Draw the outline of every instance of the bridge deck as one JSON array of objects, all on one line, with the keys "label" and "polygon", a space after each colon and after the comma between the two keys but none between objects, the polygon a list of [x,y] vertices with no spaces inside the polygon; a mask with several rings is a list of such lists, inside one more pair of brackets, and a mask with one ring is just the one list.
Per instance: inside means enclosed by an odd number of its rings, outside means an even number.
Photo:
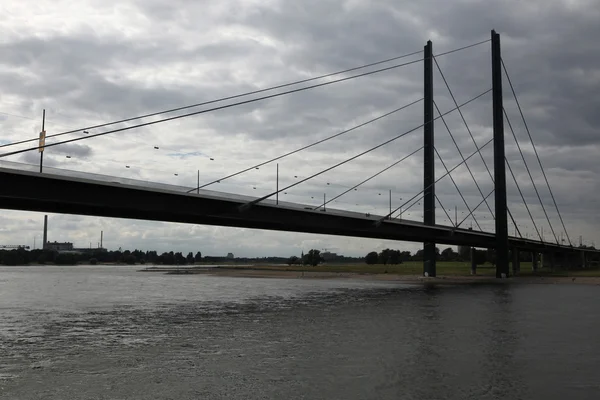
[{"label": "bridge deck", "polygon": [[[0,208],[8,209],[162,221],[321,234],[417,242],[432,241],[441,244],[493,248],[495,244],[495,234],[439,225],[426,226],[419,222],[403,220],[385,220],[382,224],[376,225],[381,216],[328,208],[324,210],[313,210],[312,206],[280,201],[277,206],[273,200],[266,200],[242,212],[238,207],[255,199],[254,197],[204,190],[199,193],[187,193],[188,188],[171,185],[143,183],[117,178],[81,173],[77,177],[17,170],[10,168],[0,168]],[[570,247],[517,238],[509,238],[510,245],[523,250],[552,251],[569,251]]]}]

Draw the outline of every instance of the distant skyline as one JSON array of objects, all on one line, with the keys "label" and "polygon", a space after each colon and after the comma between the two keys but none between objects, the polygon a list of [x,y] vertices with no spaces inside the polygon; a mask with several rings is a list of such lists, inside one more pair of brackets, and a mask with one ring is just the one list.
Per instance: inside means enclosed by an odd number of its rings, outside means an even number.
[{"label": "distant skyline", "polygon": [[[434,54],[487,39],[492,28],[501,33],[503,55],[573,244],[583,235],[585,245],[600,242],[598,193],[600,188],[600,123],[597,111],[600,107],[600,0],[462,1],[281,1],[121,1],[117,2],[40,0],[35,3],[7,0],[0,7],[0,88],[0,144],[36,137],[40,131],[42,109],[46,109],[46,130],[49,134],[204,101],[349,68],[423,49],[428,39],[433,41]],[[194,187],[199,170],[202,184],[351,127],[422,97],[422,63],[379,74],[270,100],[48,149],[43,157],[46,166]],[[315,247],[355,257],[387,248],[415,251],[422,244],[155,222],[50,214],[49,240],[69,241],[81,248],[96,244],[103,229],[105,247],[165,251],[200,252],[212,255],[233,253],[237,256],[290,256]],[[422,104],[417,105],[349,134],[279,161],[280,186],[310,175],[422,123]],[[421,130],[292,190],[279,198],[312,205],[338,194],[423,145]],[[328,206],[378,214],[388,213],[390,189],[394,208],[422,189],[422,157],[420,153]],[[489,43],[438,59],[458,102],[465,101],[491,87]],[[0,245],[41,243],[44,213],[0,211]],[[514,103],[506,90],[505,104],[558,237],[565,235]],[[275,189],[275,163],[206,188],[260,197]],[[546,241],[553,237],[507,125],[507,154]],[[489,96],[464,108],[464,115],[479,145],[491,138],[491,100]],[[466,210],[450,181],[446,178],[437,185],[437,194],[453,219],[456,205],[460,220]],[[536,235],[509,174],[509,205],[525,235]],[[448,166],[459,164],[460,157],[440,121],[436,125],[436,145]],[[472,208],[482,200],[464,166],[452,173]],[[475,149],[458,114],[446,119],[466,156]],[[435,100],[442,110],[452,109],[452,102],[440,76],[435,72]],[[486,195],[493,186],[481,161],[475,158],[469,163]],[[0,160],[39,164],[39,152],[30,152]],[[487,231],[493,228],[492,219],[484,205],[475,214]],[[403,217],[421,220],[421,205]],[[446,215],[439,209],[438,222],[448,224]],[[490,150],[483,151],[489,166],[493,165]],[[446,172],[438,161],[436,175]]]}]

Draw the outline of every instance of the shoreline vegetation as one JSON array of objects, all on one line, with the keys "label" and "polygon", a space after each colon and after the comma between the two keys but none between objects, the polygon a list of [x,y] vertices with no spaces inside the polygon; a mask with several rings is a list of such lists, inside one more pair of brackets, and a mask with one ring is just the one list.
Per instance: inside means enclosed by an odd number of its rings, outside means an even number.
[{"label": "shoreline vegetation", "polygon": [[[518,276],[512,276],[503,280],[495,278],[495,267],[491,264],[478,265],[476,275],[470,275],[470,262],[437,262],[437,277],[422,277],[422,262],[410,261],[397,265],[376,264],[372,265],[355,263],[341,264],[320,264],[316,266],[302,265],[233,263],[229,264],[212,262],[183,265],[139,264],[114,263],[78,264],[82,266],[115,266],[141,267],[138,272],[178,275],[189,275],[202,274],[214,276],[248,278],[309,279],[345,279],[390,282],[419,285],[438,284],[446,285],[469,284],[578,284],[600,285],[600,267],[573,270],[541,268],[535,272],[531,271],[531,262],[521,262],[521,270]],[[25,267],[62,266],[64,265],[31,263],[12,267]]]},{"label": "shoreline vegetation", "polygon": [[[519,252],[520,270],[519,275],[503,280],[495,279],[495,252],[491,250],[475,250],[471,253],[470,248],[459,247],[457,253],[451,248],[437,250],[437,278],[423,277],[423,250],[418,250],[414,253],[386,248],[379,252],[372,251],[363,257],[350,257],[328,252],[312,249],[298,257],[235,257],[230,252],[226,257],[214,256],[202,256],[201,251],[185,253],[171,251],[160,254],[156,251],[90,249],[90,252],[60,252],[39,249],[30,251],[24,249],[0,250],[0,263],[4,266],[52,266],[95,265],[116,266],[123,265],[139,267],[139,271],[172,274],[205,274],[234,277],[337,279],[357,279],[379,281],[394,281],[412,283],[550,283],[569,282],[600,284],[600,259],[590,259],[590,268],[579,268],[571,269],[540,267],[537,272],[532,271],[531,253]],[[477,265],[476,274],[471,276],[471,256]]]},{"label": "shoreline vegetation", "polygon": [[534,273],[531,269],[531,263],[522,263],[519,275],[503,280],[495,279],[495,268],[492,264],[478,266],[476,275],[470,275],[470,263],[460,262],[438,262],[437,277],[433,278],[426,278],[422,276],[422,262],[408,262],[397,265],[335,264],[321,264],[315,267],[298,265],[293,266],[281,265],[220,265],[210,266],[206,265],[182,266],[150,266],[139,271],[181,275],[198,274],[205,274],[214,276],[293,279],[303,278],[310,279],[352,279],[406,283],[411,284],[433,283],[438,284],[467,284],[516,283],[571,283],[600,285],[600,269],[568,270],[557,269],[551,272],[548,268],[542,268]]}]

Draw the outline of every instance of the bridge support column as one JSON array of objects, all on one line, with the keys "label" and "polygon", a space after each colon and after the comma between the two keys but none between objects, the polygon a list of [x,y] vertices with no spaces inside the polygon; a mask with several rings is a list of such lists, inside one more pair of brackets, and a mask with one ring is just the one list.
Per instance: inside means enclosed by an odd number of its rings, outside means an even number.
[{"label": "bridge support column", "polygon": [[539,254],[536,252],[532,252],[532,272],[537,272],[538,266],[538,260]]},{"label": "bridge support column", "polygon": [[515,276],[519,275],[520,269],[520,254],[519,249],[515,248],[513,248],[512,253],[512,265],[513,275]]},{"label": "bridge support column", "polygon": [[493,29],[491,33],[492,53],[493,125],[494,161],[495,211],[496,259],[496,278],[503,278],[508,277],[509,273],[508,223],[507,218],[506,180],[505,161],[503,100],[502,93],[502,70],[501,57],[500,36]]},{"label": "bridge support column", "polygon": [[472,247],[470,249],[470,253],[471,271],[471,275],[476,275],[476,271],[477,267],[476,260],[475,249],[476,248]]},{"label": "bridge support column", "polygon": [[578,267],[579,263],[577,259],[577,254],[571,251],[564,251],[564,256],[567,260],[567,266],[569,270],[570,270],[574,269]]},{"label": "bridge support column", "polygon": [[586,253],[583,251],[581,251],[581,267],[585,269],[586,267],[587,269],[587,260]]},{"label": "bridge support column", "polygon": [[[433,61],[432,42],[429,40],[424,48],[424,198],[423,202],[424,206],[424,225],[435,225],[435,170],[434,137],[434,132],[433,83]],[[435,243],[427,242],[424,245],[424,276],[436,277],[436,248]]]},{"label": "bridge support column", "polygon": [[48,215],[46,215],[45,214],[44,219],[43,239],[42,249],[45,250],[47,246],[47,239],[48,221]]}]

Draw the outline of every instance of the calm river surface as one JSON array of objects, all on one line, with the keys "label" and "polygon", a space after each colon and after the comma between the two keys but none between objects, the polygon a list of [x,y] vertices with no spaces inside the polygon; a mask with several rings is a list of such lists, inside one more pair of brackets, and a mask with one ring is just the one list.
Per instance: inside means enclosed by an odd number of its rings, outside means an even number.
[{"label": "calm river surface", "polygon": [[600,288],[583,285],[502,285],[446,287],[427,289],[396,284],[343,280],[271,279],[215,277],[203,275],[168,275],[138,272],[132,267],[81,266],[77,267],[0,267],[0,399],[425,399],[600,399]]}]

